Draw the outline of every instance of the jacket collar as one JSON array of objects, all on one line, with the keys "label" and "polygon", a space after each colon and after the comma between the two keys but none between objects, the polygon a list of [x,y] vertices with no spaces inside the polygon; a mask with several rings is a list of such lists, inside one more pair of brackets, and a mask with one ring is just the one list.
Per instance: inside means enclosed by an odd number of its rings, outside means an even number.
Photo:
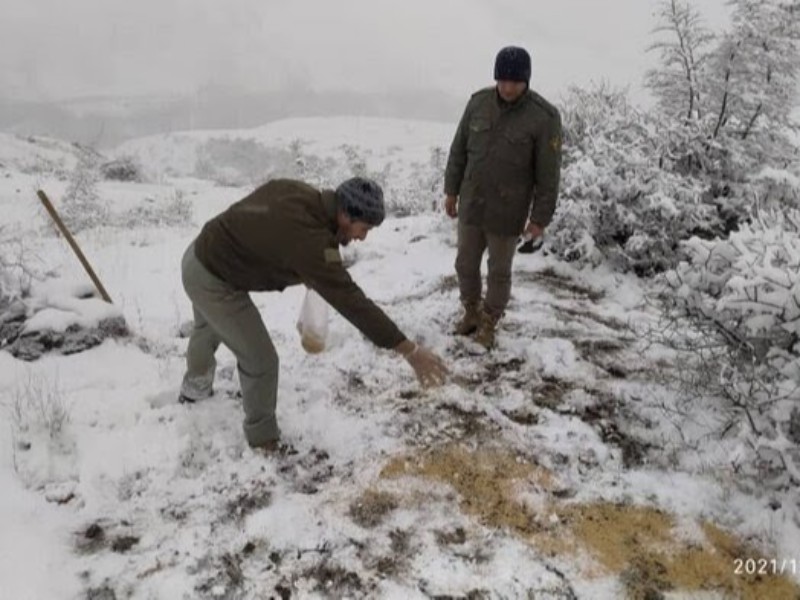
[{"label": "jacket collar", "polygon": [[338,202],[335,195],[335,191],[326,189],[321,191],[321,201],[327,217],[330,230],[334,233],[338,232]]},{"label": "jacket collar", "polygon": [[508,102],[502,99],[496,86],[495,89],[495,97],[498,108],[503,112],[508,111],[515,110],[525,104],[530,96],[530,87],[528,86],[523,94],[514,102]]}]

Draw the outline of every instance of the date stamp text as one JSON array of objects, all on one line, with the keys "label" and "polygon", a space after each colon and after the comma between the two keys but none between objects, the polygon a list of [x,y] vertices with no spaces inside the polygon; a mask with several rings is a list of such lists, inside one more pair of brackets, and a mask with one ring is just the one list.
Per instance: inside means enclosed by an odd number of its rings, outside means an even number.
[{"label": "date stamp text", "polygon": [[750,558],[737,558],[733,560],[735,575],[795,575],[799,572],[798,568],[800,561],[794,558],[790,559],[786,558],[782,559]]}]

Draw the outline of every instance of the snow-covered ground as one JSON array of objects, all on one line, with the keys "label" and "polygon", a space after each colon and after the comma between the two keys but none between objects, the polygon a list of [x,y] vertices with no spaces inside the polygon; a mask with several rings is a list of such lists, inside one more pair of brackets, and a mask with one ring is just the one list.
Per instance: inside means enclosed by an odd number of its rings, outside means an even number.
[{"label": "snow-covered ground", "polygon": [[[649,347],[634,334],[656,318],[645,282],[604,270],[578,271],[545,255],[519,255],[515,263],[513,299],[500,331],[498,349],[487,355],[448,334],[459,311],[454,273],[455,225],[439,212],[389,219],[363,243],[345,249],[355,278],[411,336],[443,354],[454,375],[444,388],[422,392],[402,359],[374,348],[336,313],[331,316],[329,349],[321,355],[304,354],[295,326],[304,290],[253,295],[282,358],[278,418],[290,450],[268,459],[250,450],[243,439],[234,359],[221,348],[215,397],[192,406],[176,404],[191,309],[180,284],[180,255],[204,222],[249,191],[196,178],[196,147],[220,135],[280,148],[299,140],[306,156],[329,157],[348,145],[368,160],[367,168],[398,178],[417,172],[408,165],[425,163],[432,147],[446,147],[454,125],[344,118],[293,120],[246,132],[191,132],[130,142],[118,153],[137,156],[155,183],[100,182],[98,191],[113,213],[166,202],[177,195],[191,203],[194,223],[93,228],[80,233],[79,242],[133,333],[76,355],[51,354],[27,363],[0,352],[0,599],[94,598],[587,598],[641,597],[658,588],[671,598],[797,598],[800,530],[782,499],[739,486],[729,467],[736,446],[673,426],[675,396],[653,375],[672,359],[668,350]],[[64,240],[53,235],[34,192],[42,187],[58,202],[67,184],[49,164],[75,166],[69,145],[0,136],[0,232],[19,240],[10,245],[44,281],[29,287],[56,327],[104,314],[68,296],[88,281]],[[787,578],[749,576],[747,560],[761,558]],[[714,405],[697,398],[697,430],[719,418]]]}]

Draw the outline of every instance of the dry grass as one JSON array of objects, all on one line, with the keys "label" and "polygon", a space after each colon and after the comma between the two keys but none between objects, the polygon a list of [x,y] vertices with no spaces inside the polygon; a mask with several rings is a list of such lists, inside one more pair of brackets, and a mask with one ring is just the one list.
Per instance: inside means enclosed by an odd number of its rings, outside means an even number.
[{"label": "dry grass", "polygon": [[656,508],[599,502],[591,504],[564,504],[549,498],[542,509],[535,511],[517,500],[517,491],[522,486],[548,492],[556,488],[555,476],[547,470],[509,453],[494,449],[471,451],[456,445],[450,445],[418,455],[398,457],[390,461],[380,473],[383,478],[415,476],[450,485],[458,492],[461,510],[475,517],[485,526],[507,529],[524,538],[545,554],[573,561],[576,555],[590,555],[596,565],[586,576],[617,574],[625,585],[629,598],[640,599],[655,597],[667,590],[714,591],[746,600],[781,600],[800,598],[800,587],[787,577],[776,575],[740,575],[735,572],[735,559],[762,558],[759,554],[731,534],[708,522],[700,523],[704,538],[701,542],[689,542],[676,535],[674,516]]},{"label": "dry grass", "polygon": [[420,476],[451,485],[461,495],[461,507],[464,512],[477,517],[484,523],[511,529],[521,533],[530,532],[535,526],[531,521],[532,516],[516,498],[515,489],[521,482],[533,483],[547,489],[552,485],[552,478],[547,470],[503,452],[490,450],[473,453],[459,446],[451,445],[437,451],[428,453],[418,457],[398,457],[387,464],[381,472],[381,477],[392,478],[408,475]]}]

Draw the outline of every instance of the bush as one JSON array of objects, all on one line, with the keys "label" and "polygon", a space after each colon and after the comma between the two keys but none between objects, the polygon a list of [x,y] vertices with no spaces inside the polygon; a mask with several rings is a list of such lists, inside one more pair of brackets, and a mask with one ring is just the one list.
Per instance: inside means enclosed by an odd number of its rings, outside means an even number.
[{"label": "bush", "polygon": [[687,396],[694,398],[703,394],[721,399],[728,414],[734,415],[734,422],[728,422],[724,428],[733,427],[737,415],[752,440],[749,444],[753,451],[751,466],[755,466],[765,453],[774,457],[784,474],[790,474],[800,481],[800,453],[797,439],[793,440],[791,415],[800,398],[800,212],[792,211],[785,214],[776,211],[763,214],[761,219],[743,227],[725,240],[701,240],[695,237],[684,244],[689,259],[664,276],[664,315],[666,326],[661,331],[659,340],[678,350],[689,369],[679,372]]},{"label": "bush", "polygon": [[550,230],[548,249],[564,259],[595,264],[607,260],[620,270],[632,270],[640,275],[651,275],[675,266],[680,258],[679,241],[688,238],[698,229],[718,229],[718,212],[715,207],[703,202],[702,183],[665,170],[659,159],[661,139],[657,122],[632,107],[624,92],[600,85],[590,90],[572,88],[562,108],[564,128],[564,159],[560,200]]},{"label": "bush", "polygon": [[291,151],[278,148],[269,148],[251,139],[223,139],[209,139],[199,148],[195,171],[197,177],[213,180],[222,185],[231,186],[254,186],[268,179],[276,177],[290,177],[296,173],[298,167]]},{"label": "bush", "polygon": [[110,220],[110,225],[125,228],[148,226],[182,226],[191,225],[193,221],[193,205],[185,197],[184,192],[177,190],[165,201],[161,201],[151,198],[145,198],[145,204],[137,206],[121,214],[113,216]]},{"label": "bush", "polygon": [[71,174],[60,212],[60,216],[67,227],[73,234],[105,223],[108,217],[108,208],[98,195],[97,186],[100,179],[99,155],[91,149],[85,148],[79,148],[78,163]]},{"label": "bush", "polygon": [[124,156],[105,163],[100,166],[100,171],[104,179],[125,182],[135,182],[140,183],[145,181],[141,167],[133,156]]}]

